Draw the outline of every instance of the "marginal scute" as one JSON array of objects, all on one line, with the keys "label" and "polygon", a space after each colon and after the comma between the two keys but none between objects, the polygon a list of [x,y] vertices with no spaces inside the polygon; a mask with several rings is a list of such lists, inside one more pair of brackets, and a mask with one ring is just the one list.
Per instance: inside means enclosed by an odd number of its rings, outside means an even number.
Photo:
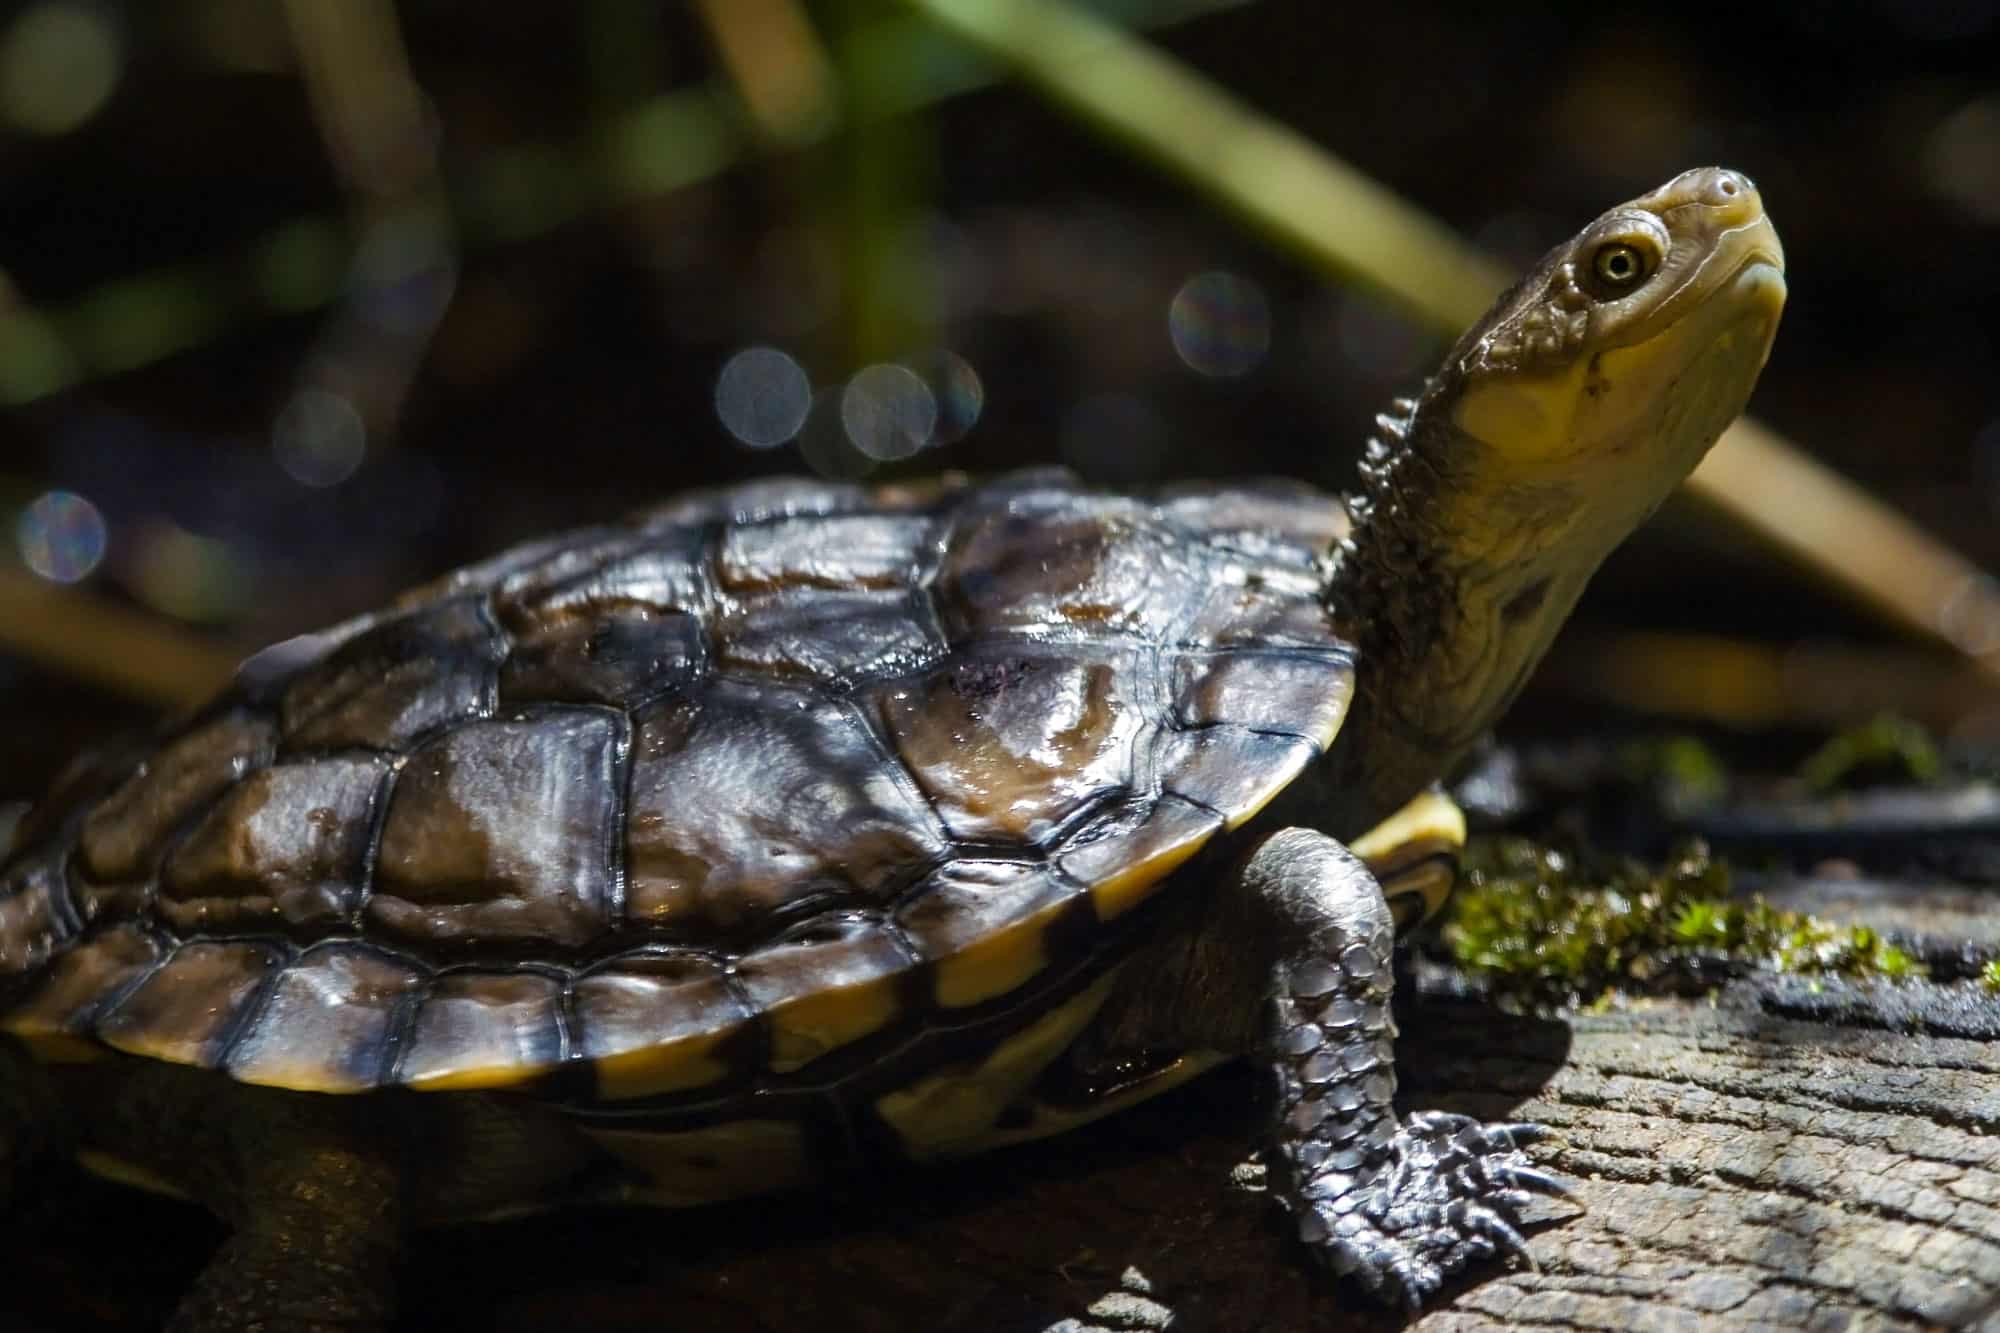
[{"label": "marginal scute", "polygon": [[828,1053],[885,1028],[898,1015],[898,984],[916,962],[881,921],[861,914],[841,914],[805,922],[776,943],[742,957],[734,968],[737,981],[752,1004],[764,1013],[770,1034],[769,1067],[776,1072],[791,1072]]},{"label": "marginal scute", "polygon": [[916,776],[954,836],[963,840],[1040,842],[1085,804],[1131,784],[1135,743],[1155,719],[1142,660],[1134,655],[1079,646],[1057,653],[1029,643],[1003,641],[964,649],[929,676],[884,687],[877,696],[881,713],[901,759]]},{"label": "marginal scute", "polygon": [[514,1085],[561,1062],[563,1051],[561,1016],[562,985],[552,977],[532,972],[465,972],[452,972],[438,978],[425,995],[413,1021],[395,1074],[398,1082],[424,1091],[466,1091]]},{"label": "marginal scute", "polygon": [[84,823],[80,841],[82,869],[88,879],[105,886],[149,878],[173,830],[199,807],[269,758],[273,743],[272,728],[262,719],[232,712],[168,742],[93,810]]},{"label": "marginal scute", "polygon": [[373,810],[388,771],[385,763],[372,757],[329,757],[262,769],[237,784],[203,818],[169,858],[163,873],[159,911],[180,932],[239,930],[324,925],[345,918],[357,904],[364,885]]},{"label": "marginal scute", "polygon": [[419,750],[406,764],[393,791],[382,836],[375,891],[365,909],[367,921],[388,935],[449,951],[496,940],[528,942],[563,950],[580,948],[605,931],[610,921],[618,727],[610,716],[595,710],[558,710],[525,719],[468,723]]},{"label": "marginal scute", "polygon": [[284,692],[280,707],[285,743],[289,749],[401,748],[423,733],[488,713],[493,704],[494,678],[504,647],[474,601],[460,600],[429,607],[377,625],[305,670]]},{"label": "marginal scute", "polygon": [[743,931],[793,903],[840,893],[878,901],[906,886],[946,852],[934,819],[853,710],[802,693],[720,681],[699,694],[642,712],[634,732],[628,827],[626,913],[634,922],[700,935]]},{"label": "marginal scute", "polygon": [[1308,738],[1323,749],[1329,746],[1346,712],[1353,690],[1353,664],[1344,653],[1277,653],[1252,650],[1187,655],[1176,666],[1174,676],[1175,711],[1185,726],[1200,727],[1221,723]]},{"label": "marginal scute", "polygon": [[44,1056],[69,1054],[89,1036],[95,1016],[158,961],[164,950],[157,938],[133,925],[120,925],[101,930],[55,958],[26,997],[13,1006],[0,1021],[0,1028],[24,1039]]},{"label": "marginal scute", "polygon": [[701,953],[671,952],[629,954],[577,980],[573,989],[576,1052],[593,1065],[599,1097],[612,1101],[668,1095],[721,1084],[739,1071],[727,1056],[725,1044],[748,1030],[753,1015],[729,983],[724,964]]},{"label": "marginal scute", "polygon": [[362,945],[335,942],[314,947],[288,965],[271,986],[266,999],[230,1048],[225,1065],[232,1077],[254,1084],[323,1093],[361,1092],[381,1085],[411,996],[423,978],[418,968]]},{"label": "marginal scute", "polygon": [[856,681],[908,673],[923,668],[943,656],[945,645],[924,597],[906,592],[836,592],[799,588],[760,595],[731,608],[719,617],[716,652],[720,668],[845,689]]},{"label": "marginal scute", "polygon": [[839,591],[887,590],[910,585],[916,573],[915,559],[932,523],[920,515],[884,514],[853,514],[837,516],[781,519],[768,523],[732,526],[724,533],[718,557],[718,576],[724,590],[738,595],[774,591],[783,588],[806,588]]},{"label": "marginal scute", "polygon": [[896,912],[896,923],[931,965],[934,1002],[945,1009],[977,1005],[1015,990],[1045,968],[1050,960],[1050,931],[1077,907],[1077,891],[1041,864],[960,859],[947,864]]},{"label": "marginal scute", "polygon": [[214,1067],[235,1027],[284,958],[276,946],[253,941],[185,943],[97,1022],[97,1035],[104,1043],[127,1053],[179,1064]]},{"label": "marginal scute", "polygon": [[1220,815],[1166,794],[1149,806],[1136,806],[1122,818],[1107,819],[1076,839],[1057,860],[1060,870],[1089,887],[1100,920],[1111,921],[1142,902],[1169,875],[1223,828]]},{"label": "marginal scute", "polygon": [[1236,829],[1257,813],[1319,754],[1315,742],[1300,737],[1253,732],[1232,726],[1218,726],[1172,734],[1162,748],[1159,766],[1164,789],[1222,814],[1227,829]]}]

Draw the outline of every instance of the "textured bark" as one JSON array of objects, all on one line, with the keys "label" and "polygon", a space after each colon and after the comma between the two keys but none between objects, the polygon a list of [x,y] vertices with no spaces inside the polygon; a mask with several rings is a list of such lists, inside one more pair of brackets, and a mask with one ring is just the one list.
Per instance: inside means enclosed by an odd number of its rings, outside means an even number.
[{"label": "textured bark", "polygon": [[[1511,1017],[1480,1004],[1439,998],[1420,1003],[1406,1021],[1404,1103],[1548,1122],[1560,1138],[1533,1155],[1576,1180],[1586,1212],[1558,1203],[1534,1206],[1529,1230],[1541,1273],[1493,1264],[1454,1284],[1415,1329],[1920,1328],[1966,1326],[2000,1286],[2000,1010],[1972,985],[1915,985],[1884,994],[1752,979],[1711,1001],[1660,1001],[1557,1021]],[[1258,1079],[1237,1068],[1078,1134],[941,1171],[690,1214],[601,1211],[419,1236],[409,1257],[403,1327],[785,1330],[1033,1331],[1156,1327],[1171,1312],[1174,1330],[1394,1329],[1405,1324],[1315,1268],[1269,1201],[1227,1182],[1260,1120]],[[94,1184],[69,1181],[40,1213],[19,1218],[0,1295],[0,1325],[51,1330],[154,1327],[221,1234],[192,1209]]]}]

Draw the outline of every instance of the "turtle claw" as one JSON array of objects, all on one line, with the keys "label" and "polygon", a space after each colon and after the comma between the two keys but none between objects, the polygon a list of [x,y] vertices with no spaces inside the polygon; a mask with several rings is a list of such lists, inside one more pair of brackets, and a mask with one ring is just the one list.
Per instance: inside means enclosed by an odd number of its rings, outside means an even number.
[{"label": "turtle claw", "polygon": [[1531,1270],[1540,1271],[1516,1222],[1517,1211],[1537,1195],[1571,1196],[1567,1184],[1529,1164],[1519,1146],[1548,1137],[1548,1131],[1536,1125],[1487,1125],[1461,1115],[1428,1111],[1414,1116],[1391,1136],[1374,1169],[1357,1172],[1318,1171],[1298,1183],[1295,1204],[1302,1238],[1317,1249],[1337,1272],[1354,1276],[1373,1293],[1417,1310],[1454,1274],[1474,1263],[1507,1253],[1519,1256]]}]

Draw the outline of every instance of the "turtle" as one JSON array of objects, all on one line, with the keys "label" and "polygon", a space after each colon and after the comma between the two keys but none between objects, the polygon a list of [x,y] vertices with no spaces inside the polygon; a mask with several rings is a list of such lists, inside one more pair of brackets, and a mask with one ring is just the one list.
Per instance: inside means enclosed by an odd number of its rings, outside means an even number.
[{"label": "turtle", "polygon": [[1542,1129],[1395,1106],[1395,942],[1445,901],[1466,824],[1437,785],[1513,699],[1603,557],[1655,508],[1742,409],[1768,353],[1785,297],[1782,247],[1747,176],[1702,167],[1607,212],[1551,252],[1455,345],[1419,393],[1381,416],[1350,496],[1288,482],[1203,483],[1116,495],[1057,471],[887,484],[768,480],[682,495],[618,522],[531,542],[407,592],[381,610],[251,656],[218,697],[144,741],[77,760],[14,831],[0,871],[0,1185],[55,1151],[116,1179],[198,1200],[234,1227],[175,1315],[176,1330],[381,1329],[393,1315],[398,1244],[410,1228],[594,1201],[687,1206],[997,1148],[1087,1123],[1239,1057],[1269,1071],[1268,1181],[1308,1251],[1380,1298],[1419,1306],[1454,1272],[1524,1248],[1517,1209],[1566,1185],[1527,1156]]}]

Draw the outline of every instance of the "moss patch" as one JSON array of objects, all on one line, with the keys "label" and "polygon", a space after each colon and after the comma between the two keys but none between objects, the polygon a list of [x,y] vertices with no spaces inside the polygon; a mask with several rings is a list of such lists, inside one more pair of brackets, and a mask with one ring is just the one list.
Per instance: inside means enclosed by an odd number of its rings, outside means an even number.
[{"label": "moss patch", "polygon": [[1936,741],[1926,729],[1910,719],[1884,713],[1863,724],[1836,735],[1801,763],[1796,775],[1808,792],[1817,795],[1879,785],[1925,785],[1939,781],[1945,767]]},{"label": "moss patch", "polygon": [[1459,886],[1441,926],[1446,947],[1463,968],[1490,981],[1498,993],[1534,1003],[1581,1003],[1609,989],[1685,989],[1690,979],[1713,975],[1717,968],[1759,966],[1782,972],[1896,979],[1923,975],[1922,965],[1867,926],[1836,926],[1810,916],[1731,896],[1728,866],[1693,841],[1655,869],[1627,859],[1580,859],[1569,852],[1519,837],[1476,838],[1468,848]]}]

